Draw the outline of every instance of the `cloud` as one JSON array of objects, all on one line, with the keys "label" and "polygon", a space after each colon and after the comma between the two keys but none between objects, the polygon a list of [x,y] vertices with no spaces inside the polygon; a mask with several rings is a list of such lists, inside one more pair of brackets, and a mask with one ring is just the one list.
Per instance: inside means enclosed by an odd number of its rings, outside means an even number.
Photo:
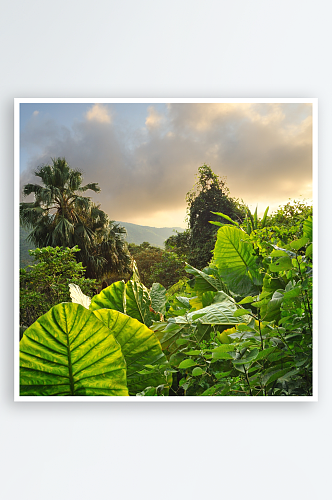
[{"label": "cloud", "polygon": [[58,127],[51,121],[39,125],[29,122],[23,134],[24,144],[40,144],[39,152],[30,156],[29,170],[25,173],[24,182],[31,181],[32,172],[36,166],[57,156],[65,156],[70,165],[83,171],[85,182],[98,182],[101,188],[101,194],[91,196],[112,219],[157,226],[174,225],[183,227],[186,207],[185,195],[193,186],[198,167],[205,163],[210,164],[214,172],[225,178],[232,197],[241,198],[252,207],[258,203],[260,213],[269,205],[273,209],[290,198],[311,197],[312,169],[312,114],[310,105],[284,104],[169,104],[163,112],[150,105],[145,118],[145,133],[138,125],[135,133],[128,135],[128,127],[111,120],[111,114],[105,106],[95,104],[88,112],[85,120],[75,122],[72,128]]},{"label": "cloud", "polygon": [[37,111],[36,109],[33,113],[33,116],[37,116],[39,113],[38,109]]},{"label": "cloud", "polygon": [[111,116],[107,108],[104,106],[100,104],[96,104],[90,108],[86,114],[86,119],[90,121],[93,121],[101,123],[111,123]]},{"label": "cloud", "polygon": [[148,109],[148,115],[145,122],[145,125],[149,131],[159,127],[160,126],[163,119],[163,116],[157,112],[157,111],[153,106],[149,106]]}]

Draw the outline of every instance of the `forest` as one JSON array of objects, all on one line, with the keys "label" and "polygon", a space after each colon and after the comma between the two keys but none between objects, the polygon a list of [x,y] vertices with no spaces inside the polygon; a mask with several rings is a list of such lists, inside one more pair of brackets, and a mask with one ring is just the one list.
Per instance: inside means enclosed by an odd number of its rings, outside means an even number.
[{"label": "forest", "polygon": [[176,232],[166,240],[164,249],[145,242],[138,244],[126,243],[124,227],[112,219],[84,193],[101,191],[97,182],[83,185],[83,174],[69,166],[65,158],[54,158],[50,164],[38,167],[35,173],[42,183],[24,185],[23,196],[33,196],[33,201],[20,203],[20,223],[34,249],[29,251],[32,261],[20,270],[20,396],[106,396],[167,397],[210,396],[249,397],[312,396],[312,377],[313,303],[312,292],[313,258],[312,205],[291,199],[271,214],[266,206],[260,218],[257,206],[253,213],[243,200],[233,198],[224,179],[214,173],[210,165],[199,166],[194,187],[186,195],[188,228],[182,232]]}]

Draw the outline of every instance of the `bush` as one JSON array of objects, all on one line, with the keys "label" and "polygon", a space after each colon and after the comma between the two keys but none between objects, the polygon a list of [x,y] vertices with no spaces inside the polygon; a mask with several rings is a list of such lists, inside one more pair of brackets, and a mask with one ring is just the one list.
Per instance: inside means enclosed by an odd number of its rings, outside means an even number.
[{"label": "bush", "polygon": [[85,269],[81,263],[77,263],[75,259],[75,253],[80,251],[77,246],[72,248],[52,247],[38,248],[29,252],[36,262],[34,265],[30,265],[24,269],[20,269],[20,325],[27,327],[36,321],[39,317],[47,312],[53,306],[62,302],[71,301],[70,297],[68,284],[73,283],[79,285],[85,295],[93,295],[96,285],[96,281],[91,279],[85,279],[84,276]]}]

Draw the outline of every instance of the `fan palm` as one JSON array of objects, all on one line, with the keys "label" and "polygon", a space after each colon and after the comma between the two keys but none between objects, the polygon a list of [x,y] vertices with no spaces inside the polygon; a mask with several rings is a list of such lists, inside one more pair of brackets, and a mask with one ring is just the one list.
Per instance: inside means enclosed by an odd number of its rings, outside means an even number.
[{"label": "fan palm", "polygon": [[24,185],[23,192],[24,197],[34,193],[34,202],[20,203],[20,220],[22,226],[31,229],[28,240],[38,247],[53,246],[72,247],[76,245],[81,249],[76,258],[86,267],[86,277],[101,277],[106,271],[119,272],[126,272],[130,264],[130,259],[123,236],[125,229],[109,220],[106,214],[86,196],[81,195],[89,189],[97,193],[101,191],[97,183],[82,185],[83,178],[81,171],[71,169],[64,158],[52,159],[52,165],[44,165],[37,168],[35,175],[41,179],[43,185],[35,184]]}]

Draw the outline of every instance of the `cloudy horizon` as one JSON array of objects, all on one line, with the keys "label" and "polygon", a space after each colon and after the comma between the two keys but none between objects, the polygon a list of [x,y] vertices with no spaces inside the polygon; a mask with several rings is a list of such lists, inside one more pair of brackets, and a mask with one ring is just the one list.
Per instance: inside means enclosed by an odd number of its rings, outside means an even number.
[{"label": "cloudy horizon", "polygon": [[65,157],[70,166],[83,172],[84,183],[97,182],[101,189],[100,194],[90,196],[114,220],[156,227],[186,226],[186,193],[193,187],[199,167],[206,162],[225,181],[232,197],[242,199],[252,210],[257,206],[260,214],[270,205],[270,213],[290,199],[312,199],[312,105],[304,103],[215,103],[151,104],[147,103],[63,104],[20,103],[21,129],[20,133],[21,175],[21,186],[29,182],[40,183],[33,173],[39,165],[50,162],[51,157]]}]

